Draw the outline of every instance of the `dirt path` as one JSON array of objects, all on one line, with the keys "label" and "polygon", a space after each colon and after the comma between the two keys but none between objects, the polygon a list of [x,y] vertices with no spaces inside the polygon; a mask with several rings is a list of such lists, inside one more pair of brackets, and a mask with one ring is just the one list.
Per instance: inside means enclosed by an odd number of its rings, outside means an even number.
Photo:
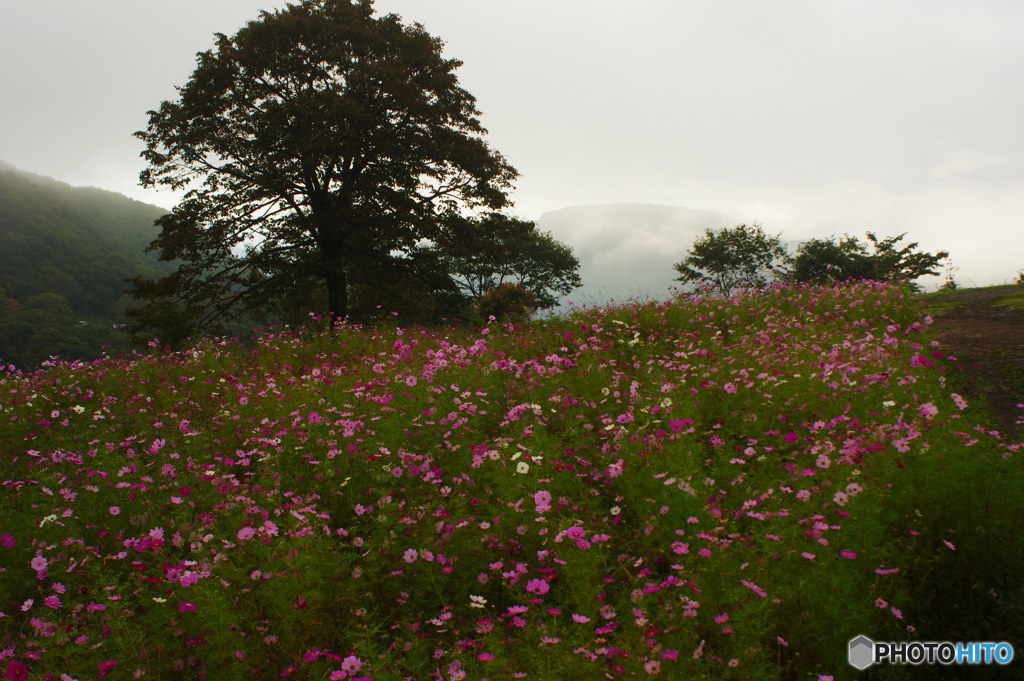
[{"label": "dirt path", "polygon": [[958,358],[963,372],[962,381],[966,398],[986,403],[1002,433],[1018,442],[1024,439],[1024,425],[1016,423],[1024,414],[1017,405],[1024,402],[1024,311],[995,303],[1006,302],[1008,295],[1019,299],[1023,290],[1018,285],[951,292],[932,299],[930,306],[934,311],[935,325],[943,334],[942,346],[946,353]]}]

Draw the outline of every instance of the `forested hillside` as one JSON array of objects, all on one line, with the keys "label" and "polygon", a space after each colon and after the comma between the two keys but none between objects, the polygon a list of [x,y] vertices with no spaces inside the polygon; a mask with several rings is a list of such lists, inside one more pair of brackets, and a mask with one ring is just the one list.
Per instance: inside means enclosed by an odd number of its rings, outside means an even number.
[{"label": "forested hillside", "polygon": [[155,276],[171,269],[143,250],[158,232],[153,222],[166,210],[97,188],[80,188],[0,164],[0,362],[28,368],[57,353],[65,358],[89,358],[98,356],[105,345],[120,349],[127,348],[123,334],[113,327],[123,322],[125,278],[137,276]]}]

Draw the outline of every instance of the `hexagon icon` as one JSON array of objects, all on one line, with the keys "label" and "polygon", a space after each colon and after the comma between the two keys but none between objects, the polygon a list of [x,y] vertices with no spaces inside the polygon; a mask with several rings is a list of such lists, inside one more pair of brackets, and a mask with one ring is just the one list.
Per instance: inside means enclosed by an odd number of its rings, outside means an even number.
[{"label": "hexagon icon", "polygon": [[859,670],[863,670],[872,665],[874,661],[873,656],[873,652],[874,642],[865,636],[861,635],[849,641],[849,647],[848,658],[849,664]]}]

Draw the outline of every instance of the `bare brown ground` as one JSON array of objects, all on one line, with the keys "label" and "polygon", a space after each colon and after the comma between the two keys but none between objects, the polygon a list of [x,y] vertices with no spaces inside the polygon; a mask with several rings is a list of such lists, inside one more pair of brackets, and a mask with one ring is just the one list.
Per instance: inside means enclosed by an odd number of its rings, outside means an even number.
[{"label": "bare brown ground", "polygon": [[941,346],[947,354],[958,358],[962,376],[954,380],[960,381],[967,399],[985,403],[1001,433],[1016,442],[1024,438],[1024,425],[1016,423],[1024,414],[1017,405],[1024,402],[1024,312],[994,305],[994,302],[1012,292],[1014,287],[995,289],[969,289],[951,294],[941,300],[960,304],[957,308],[935,314],[935,325],[942,334]]}]

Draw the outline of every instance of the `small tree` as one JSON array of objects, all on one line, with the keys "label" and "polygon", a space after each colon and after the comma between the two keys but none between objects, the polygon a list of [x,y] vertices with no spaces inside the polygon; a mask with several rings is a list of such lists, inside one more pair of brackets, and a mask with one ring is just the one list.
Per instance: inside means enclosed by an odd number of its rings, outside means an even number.
[{"label": "small tree", "polygon": [[752,225],[740,224],[735,227],[716,230],[705,230],[705,236],[694,242],[685,259],[672,267],[681,274],[676,280],[685,283],[705,283],[711,285],[727,298],[737,286],[743,285],[759,287],[765,286],[769,280],[777,276],[788,259],[788,254],[778,235],[774,236],[766,235],[759,224]]},{"label": "small tree", "polygon": [[542,308],[554,307],[559,296],[567,294],[582,284],[578,272],[580,264],[569,246],[556,240],[550,233],[539,231],[535,223],[492,212],[475,218],[454,217],[446,221],[440,232],[429,245],[422,246],[414,256],[435,264],[436,271],[447,273],[454,287],[471,299],[479,299],[488,291],[500,288],[506,284],[513,284],[533,294],[535,307]]},{"label": "small tree", "polygon": [[817,282],[842,281],[853,278],[880,281],[898,279],[912,281],[921,276],[938,274],[938,269],[949,254],[946,250],[934,254],[915,251],[918,247],[917,241],[899,249],[898,244],[906,234],[880,239],[872,232],[867,232],[867,245],[852,237],[846,235],[840,240],[833,236],[827,239],[812,239],[801,243],[792,262],[791,279],[800,282]]},{"label": "small tree", "polygon": [[486,291],[478,298],[476,307],[479,315],[485,319],[493,317],[500,322],[521,322],[527,320],[537,307],[537,297],[533,292],[518,284],[504,283]]},{"label": "small tree", "polygon": [[938,290],[947,291],[953,291],[958,289],[959,287],[955,279],[955,273],[960,268],[953,267],[950,263],[946,268],[945,280]]}]

